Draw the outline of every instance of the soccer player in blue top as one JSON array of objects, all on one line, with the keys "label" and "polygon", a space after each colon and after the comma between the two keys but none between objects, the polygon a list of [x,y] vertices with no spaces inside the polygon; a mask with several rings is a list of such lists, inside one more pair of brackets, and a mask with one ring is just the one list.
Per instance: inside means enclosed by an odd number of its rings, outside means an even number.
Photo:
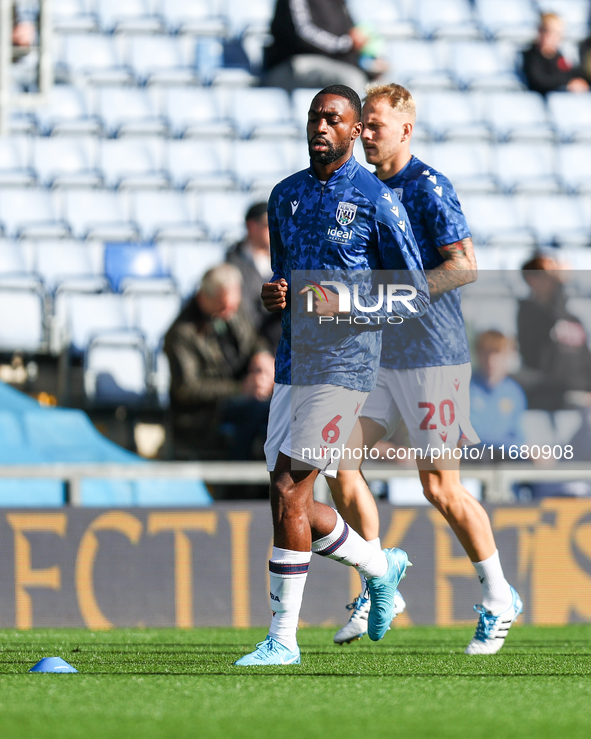
[{"label": "soccer player in blue top", "polygon": [[[375,165],[377,177],[397,194],[407,210],[428,278],[431,300],[428,312],[415,320],[384,329],[380,372],[377,385],[364,406],[361,418],[349,439],[349,448],[373,447],[378,440],[391,434],[402,417],[405,421],[413,448],[451,452],[457,445],[480,442],[470,423],[470,354],[460,304],[459,286],[476,280],[476,264],[469,229],[450,180],[409,153],[416,112],[414,100],[406,89],[394,84],[369,88],[364,107],[362,140],[368,162]],[[475,635],[465,651],[469,654],[493,654],[501,648],[509,628],[522,610],[521,598],[505,579],[487,512],[460,483],[459,460],[450,459],[450,453],[444,461],[417,460],[424,496],[443,514],[471,560],[482,585],[482,605],[474,607],[480,614]],[[342,462],[336,480],[329,480],[333,498],[344,519],[369,541],[379,546],[379,522],[376,504],[360,472],[361,462],[350,462],[346,471]],[[339,644],[360,638],[365,632],[370,599],[362,579],[362,593],[351,607],[352,614],[348,623],[334,636]],[[403,601],[396,604],[397,612],[404,608]]]},{"label": "soccer player in blue top", "polygon": [[[394,194],[352,157],[354,143],[361,133],[361,101],[351,88],[335,84],[316,94],[310,106],[307,129],[311,167],[289,177],[273,188],[268,207],[274,279],[262,287],[262,299],[269,310],[282,310],[282,335],[276,357],[276,384],[271,403],[265,452],[271,476],[270,494],[274,529],[274,544],[269,567],[272,622],[267,638],[253,652],[236,661],[237,665],[287,665],[301,662],[296,633],[303,593],[312,551],[356,568],[366,578],[373,599],[368,621],[368,634],[374,641],[384,637],[393,616],[394,593],[409,561],[402,549],[377,549],[350,528],[333,508],[314,501],[312,488],[319,471],[328,476],[336,474],[337,463],[328,452],[337,441],[345,444],[369,392],[374,388],[379,367],[381,330],[358,330],[310,335],[301,361],[292,361],[292,339],[300,328],[291,319],[291,301],[297,307],[307,296],[299,294],[307,289],[297,282],[299,271],[320,270],[339,275],[365,275],[379,269],[406,270],[413,282],[409,298],[398,305],[395,313],[403,318],[422,315],[429,304],[428,288],[418,251],[404,208]],[[342,311],[338,294],[328,290],[314,303],[317,316],[333,319]]]}]

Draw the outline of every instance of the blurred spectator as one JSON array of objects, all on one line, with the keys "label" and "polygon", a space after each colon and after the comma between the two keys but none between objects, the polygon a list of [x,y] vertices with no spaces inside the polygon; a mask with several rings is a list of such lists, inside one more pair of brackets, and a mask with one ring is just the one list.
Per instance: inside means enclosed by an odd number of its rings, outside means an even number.
[{"label": "blurred spectator", "polygon": [[245,219],[247,234],[245,239],[231,247],[226,256],[226,261],[238,268],[242,277],[242,309],[258,333],[264,337],[272,351],[276,350],[281,333],[281,312],[270,313],[264,308],[261,298],[261,290],[262,284],[270,281],[273,273],[271,266],[269,233],[266,202],[259,202],[252,205],[247,212]]},{"label": "blurred spectator", "polygon": [[529,406],[536,409],[555,410],[562,408],[574,392],[588,399],[591,391],[591,352],[588,346],[586,331],[580,320],[569,312],[564,287],[568,273],[551,257],[537,254],[522,267],[523,276],[531,291],[530,298],[520,301],[518,316],[518,340],[524,368],[519,378],[526,392]]},{"label": "blurred spectator", "polygon": [[484,446],[498,448],[503,445],[507,447],[514,444],[520,445],[524,443],[524,436],[522,426],[522,417],[527,405],[525,393],[518,383],[509,377],[509,368],[514,355],[514,348],[511,340],[497,330],[489,330],[479,335],[476,344],[478,367],[472,378],[470,389],[471,421]]},{"label": "blurred spectator", "polygon": [[523,54],[523,71],[530,89],[545,95],[554,91],[586,92],[589,88],[581,69],[570,64],[561,53],[559,48],[564,34],[564,22],[559,16],[553,13],[544,13],[541,17],[537,40]]},{"label": "blurred spectator", "polygon": [[39,55],[36,45],[38,38],[37,26],[39,14],[39,0],[16,0],[13,9],[12,52],[12,62],[11,73],[13,82],[23,91],[34,92],[38,91]]},{"label": "blurred spectator", "polygon": [[188,458],[198,453],[202,456],[218,457],[225,430],[230,431],[229,458],[243,460],[252,458],[255,438],[265,433],[270,399],[273,387],[274,360],[241,309],[241,274],[234,265],[222,264],[209,270],[204,276],[199,290],[182,311],[166,334],[164,348],[169,360],[171,373],[171,403],[176,457]]},{"label": "blurred spectator", "polygon": [[[267,86],[281,87],[290,92],[297,88],[323,88],[331,84],[346,84],[361,93],[368,81],[368,75],[360,66],[361,51],[371,45],[372,39],[367,31],[354,25],[344,0],[277,0],[274,17],[271,24],[272,44],[265,49],[264,69],[265,73],[264,82]],[[378,73],[384,70],[380,60],[376,60]]]}]

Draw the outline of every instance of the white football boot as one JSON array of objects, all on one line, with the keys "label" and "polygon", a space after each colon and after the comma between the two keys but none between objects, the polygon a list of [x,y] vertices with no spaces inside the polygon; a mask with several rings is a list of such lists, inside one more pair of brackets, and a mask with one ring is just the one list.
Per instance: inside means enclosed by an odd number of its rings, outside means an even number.
[{"label": "white football boot", "polygon": [[[334,635],[334,642],[337,644],[349,643],[362,638],[367,633],[368,625],[368,617],[371,604],[368,591],[367,588],[362,595],[361,593],[356,600],[345,607],[352,612],[348,622]],[[406,610],[406,604],[400,592],[396,590],[394,601],[394,617]]]},{"label": "white football boot", "polygon": [[523,609],[523,604],[520,597],[513,587],[511,586],[512,602],[509,608],[496,616],[482,606],[474,606],[474,610],[480,614],[475,634],[465,650],[466,655],[485,655],[496,654],[503,646],[509,629],[521,613]]}]

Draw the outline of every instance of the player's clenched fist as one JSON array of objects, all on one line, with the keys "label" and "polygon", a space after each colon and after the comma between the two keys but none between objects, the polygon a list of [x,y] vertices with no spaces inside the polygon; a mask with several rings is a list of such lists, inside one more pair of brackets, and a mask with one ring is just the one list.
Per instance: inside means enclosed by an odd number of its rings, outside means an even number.
[{"label": "player's clenched fist", "polygon": [[272,282],[266,283],[262,286],[261,297],[265,308],[270,312],[275,312],[283,310],[287,306],[286,298],[288,287],[288,282],[283,278]]}]

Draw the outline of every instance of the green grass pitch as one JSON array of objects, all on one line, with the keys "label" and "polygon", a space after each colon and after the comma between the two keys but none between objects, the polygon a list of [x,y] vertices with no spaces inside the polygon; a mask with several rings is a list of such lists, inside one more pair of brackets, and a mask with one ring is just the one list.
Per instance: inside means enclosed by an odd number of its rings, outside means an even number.
[{"label": "green grass pitch", "polygon": [[[379,645],[366,640],[342,647],[331,645],[333,630],[314,628],[301,629],[302,665],[282,668],[233,668],[232,661],[251,649],[267,633],[265,629],[119,630],[98,633],[79,630],[0,631],[0,737],[8,739],[117,739],[128,737],[146,739],[204,737],[211,739],[330,739],[338,737],[409,739],[515,739],[591,738],[591,624],[558,628],[514,627],[501,654],[491,657],[467,657],[462,652],[473,631],[469,629],[416,628],[391,630]],[[45,656],[60,656],[80,670],[78,675],[26,674],[33,664]]]}]

